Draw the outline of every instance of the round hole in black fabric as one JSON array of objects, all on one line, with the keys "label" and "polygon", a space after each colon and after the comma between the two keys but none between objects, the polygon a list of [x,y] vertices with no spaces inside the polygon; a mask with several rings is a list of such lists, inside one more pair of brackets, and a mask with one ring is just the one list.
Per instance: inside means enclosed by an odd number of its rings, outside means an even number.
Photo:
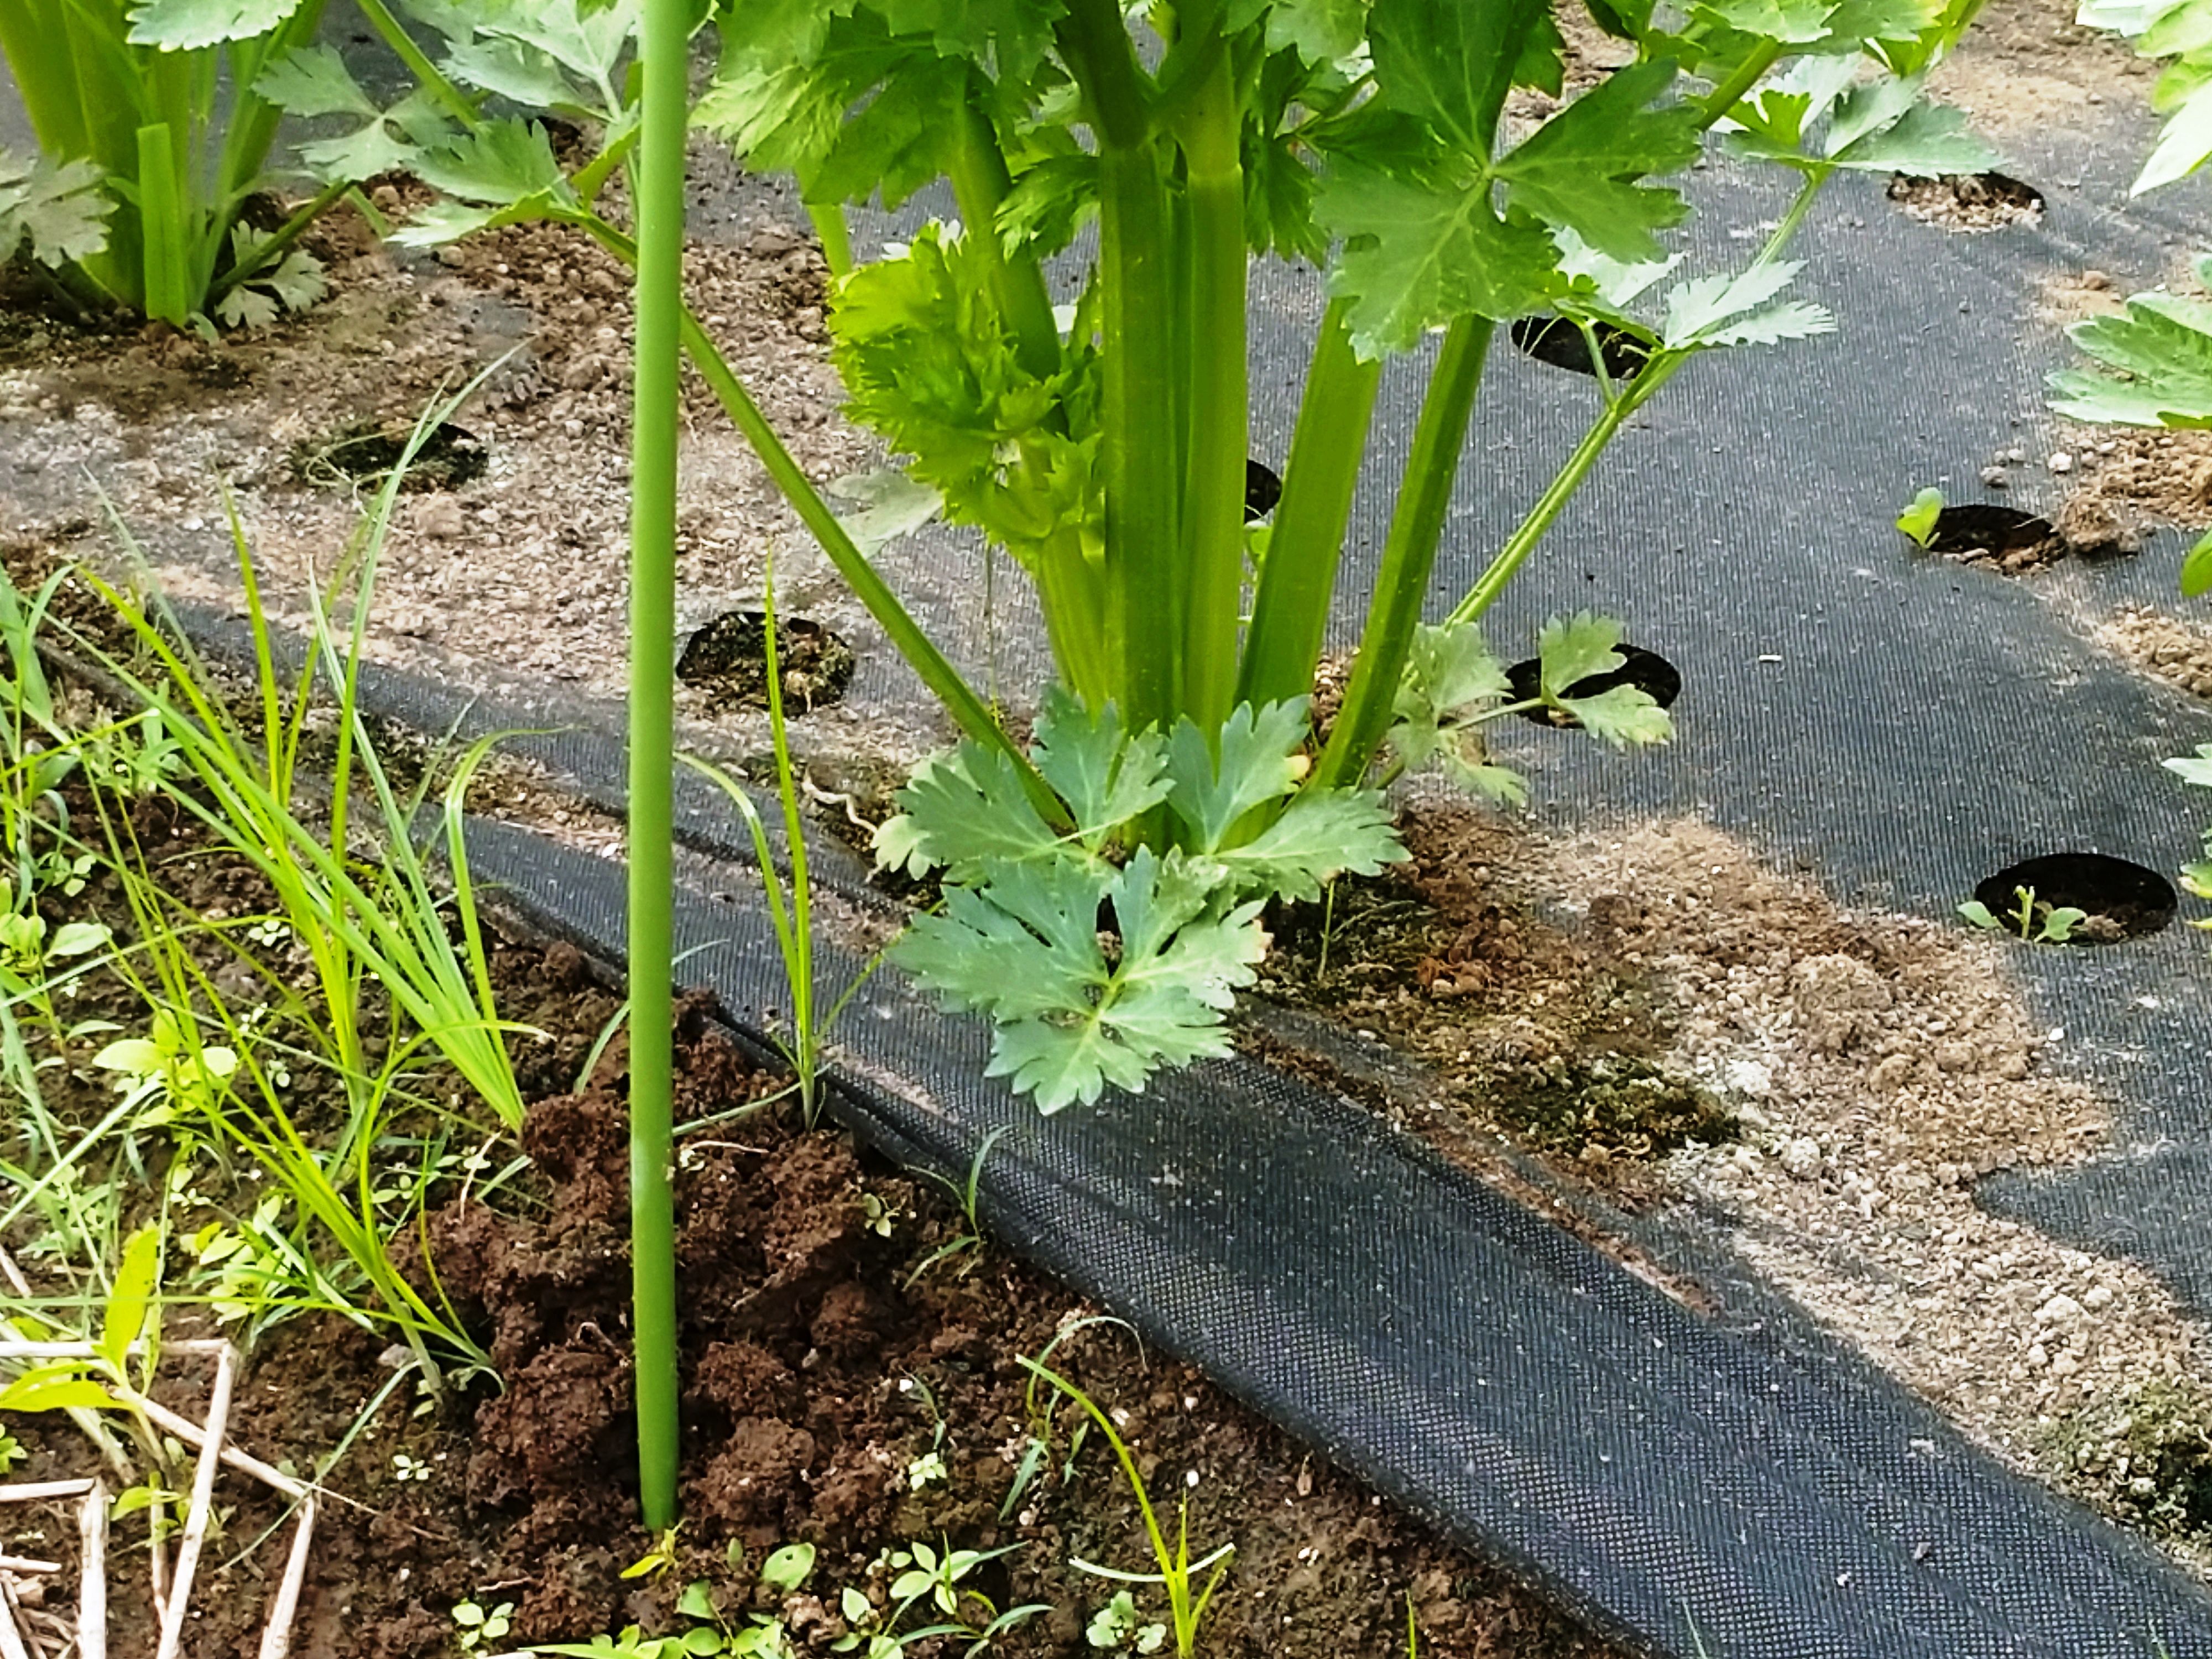
[{"label": "round hole in black fabric", "polygon": [[1248,459],[1244,512],[1247,523],[1264,518],[1279,502],[1283,491],[1283,480],[1273,470],[1257,459]]},{"label": "round hole in black fabric", "polygon": [[[1588,342],[1579,326],[1571,319],[1559,316],[1529,316],[1515,320],[1510,331],[1515,344],[1526,354],[1544,363],[1589,376],[1595,374]],[[1592,325],[1608,377],[1619,381],[1634,378],[1645,367],[1652,349],[1649,343],[1626,330],[1601,320]]]},{"label": "round hole in black fabric", "polygon": [[2126,860],[2097,853],[2062,853],[2027,859],[1984,878],[1974,889],[1974,897],[2011,931],[2022,889],[2032,893],[2039,915],[2045,908],[2076,907],[2089,919],[2075,929],[2068,943],[2103,944],[2147,936],[2166,927],[2175,915],[2179,897],[2172,884],[2154,870]]},{"label": "round hole in black fabric", "polygon": [[[413,434],[413,425],[373,422],[353,426],[325,441],[301,445],[294,453],[294,469],[303,482],[320,486],[380,483],[398,464]],[[481,477],[488,467],[488,447],[474,433],[448,421],[430,429],[410,465],[402,489],[411,491],[457,489]]]},{"label": "round hole in black fabric", "polygon": [[[1585,677],[1566,688],[1564,696],[1573,698],[1595,696],[1625,684],[1645,690],[1660,708],[1670,708],[1679,696],[1683,683],[1679,671],[1659,653],[1624,643],[1616,648],[1624,659],[1620,668],[1606,673]],[[1511,665],[1505,672],[1514,701],[1530,701],[1539,695],[1541,669],[1539,659],[1530,659]],[[1579,728],[1580,722],[1562,711],[1544,706],[1522,711],[1523,718],[1534,723],[1563,728]]]},{"label": "round hole in black fabric", "polygon": [[1940,512],[1926,544],[1929,551],[1945,554],[1964,554],[1978,551],[2001,554],[2038,548],[2058,539],[2055,527],[2046,520],[2016,508],[1990,503],[1969,503],[1944,507]]},{"label": "round hole in black fabric", "polygon": [[[675,669],[678,682],[708,691],[716,708],[766,708],[766,615],[759,610],[735,610],[721,614],[690,636],[684,645]],[[843,639],[819,622],[802,616],[780,616],[776,622],[777,650],[786,707],[805,711],[836,703],[846,694],[857,665],[856,654]]]},{"label": "round hole in black fabric", "polygon": [[2008,175],[1993,172],[1976,174],[1948,174],[1932,177],[1893,173],[1886,194],[1909,216],[1954,231],[1979,232],[2039,222],[2046,203],[2041,191]]}]

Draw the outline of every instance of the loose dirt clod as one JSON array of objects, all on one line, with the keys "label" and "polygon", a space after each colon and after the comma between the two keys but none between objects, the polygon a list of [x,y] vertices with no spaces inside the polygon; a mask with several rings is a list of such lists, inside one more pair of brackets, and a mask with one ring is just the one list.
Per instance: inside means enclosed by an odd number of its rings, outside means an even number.
[{"label": "loose dirt clod", "polygon": [[2136,669],[2191,695],[2212,700],[2212,630],[2146,608],[2129,607],[2096,627],[2097,641]]}]

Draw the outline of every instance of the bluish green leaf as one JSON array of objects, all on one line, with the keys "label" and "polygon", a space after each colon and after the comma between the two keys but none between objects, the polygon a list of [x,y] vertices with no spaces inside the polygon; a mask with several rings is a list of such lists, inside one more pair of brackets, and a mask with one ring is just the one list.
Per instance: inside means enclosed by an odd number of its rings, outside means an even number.
[{"label": "bluish green leaf", "polygon": [[382,112],[360,86],[335,48],[325,45],[289,49],[272,60],[254,84],[256,94],[292,115],[307,118],[343,114],[374,118]]},{"label": "bluish green leaf", "polygon": [[582,103],[575,86],[556,60],[512,39],[488,36],[455,46],[448,52],[441,66],[451,78],[535,111],[578,107]]},{"label": "bluish green leaf", "polygon": [[158,47],[165,51],[193,50],[256,37],[271,31],[296,11],[303,0],[149,0],[131,11],[128,39],[132,45]]},{"label": "bluish green leaf", "polygon": [[1622,684],[1593,696],[1559,698],[1559,704],[1593,735],[1620,747],[1645,745],[1670,740],[1674,729],[1670,715],[1642,688]]},{"label": "bluish green leaf", "polygon": [[1174,784],[1169,807],[1190,831],[1200,851],[1212,853],[1220,847],[1232,828],[1252,809],[1286,796],[1296,787],[1297,774],[1292,760],[1307,738],[1306,701],[1301,698],[1261,706],[1239,705],[1222,727],[1214,744],[1187,718],[1178,723],[1168,743],[1168,772]]},{"label": "bluish green leaf", "polygon": [[1112,704],[1095,716],[1076,698],[1057,685],[1047,689],[1036,721],[1034,761],[1039,772],[1068,807],[1079,839],[1091,850],[1098,852],[1116,830],[1166,799],[1171,787],[1166,773],[1165,746],[1155,731],[1128,737]]}]

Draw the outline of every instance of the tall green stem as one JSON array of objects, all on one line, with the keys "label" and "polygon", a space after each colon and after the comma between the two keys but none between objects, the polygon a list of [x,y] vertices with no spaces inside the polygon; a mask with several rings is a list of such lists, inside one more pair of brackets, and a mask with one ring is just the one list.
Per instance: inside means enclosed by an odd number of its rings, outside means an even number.
[{"label": "tall green stem", "polygon": [[1495,323],[1490,319],[1469,316],[1458,319],[1449,327],[1427,389],[1351,682],[1311,782],[1317,787],[1351,787],[1361,780],[1389,725],[1429,582]]},{"label": "tall green stem", "polygon": [[1243,516],[1249,436],[1247,330],[1249,257],[1245,229],[1240,112],[1229,58],[1218,53],[1182,128],[1190,224],[1190,482],[1185,500],[1189,599],[1182,647],[1182,708],[1204,731],[1218,731],[1234,705],[1243,556]]},{"label": "tall green stem", "polygon": [[973,86],[961,109],[962,133],[952,154],[951,179],[967,234],[978,239],[990,276],[994,301],[1015,343],[1017,358],[1024,372],[1044,380],[1060,368],[1060,339],[1040,264],[1033,258],[1007,258],[998,232],[998,211],[1012,185],[994,129],[976,100],[981,90]]},{"label": "tall green stem", "polygon": [[673,1203],[672,1181],[673,636],[675,630],[675,568],[688,101],[688,25],[686,0],[646,0],[641,33],[642,107],[636,206],[638,228],[634,406],[628,853],[633,1294],[641,1507],[646,1525],[658,1533],[675,1522],[680,1456]]},{"label": "tall green stem", "polygon": [[1154,149],[1149,144],[1133,150],[1109,148],[1102,154],[1103,454],[1106,472],[1107,632],[1119,660],[1123,706],[1132,728],[1170,725],[1180,705],[1179,648],[1186,624],[1185,584],[1179,558],[1177,502],[1182,480],[1181,436],[1168,413],[1177,405],[1178,368],[1167,327],[1176,299],[1171,278],[1166,195]]},{"label": "tall green stem", "polygon": [[1068,0],[1057,31],[1061,52],[1084,95],[1098,146],[1100,167],[1103,450],[1106,476],[1107,638],[1122,678],[1120,702],[1133,727],[1170,725],[1179,706],[1178,662],[1186,611],[1179,557],[1177,501],[1183,482],[1182,434],[1163,413],[1176,409],[1183,384],[1165,322],[1176,314],[1167,196],[1148,105],[1148,78],[1137,63],[1117,0]]},{"label": "tall green stem", "polygon": [[1350,301],[1333,300],[1323,318],[1306,381],[1245,647],[1236,702],[1258,704],[1310,694],[1323,640],[1345,537],[1380,383],[1382,361],[1361,362],[1352,348],[1346,320]]},{"label": "tall green stem", "polygon": [[417,83],[427,89],[465,129],[475,130],[483,119],[475,102],[432,62],[382,0],[355,0],[361,11],[403,63]]}]

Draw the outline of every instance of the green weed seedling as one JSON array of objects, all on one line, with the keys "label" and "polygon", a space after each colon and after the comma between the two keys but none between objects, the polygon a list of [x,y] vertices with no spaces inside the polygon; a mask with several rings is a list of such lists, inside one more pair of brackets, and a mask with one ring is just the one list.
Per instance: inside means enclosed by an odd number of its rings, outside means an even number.
[{"label": "green weed seedling", "polygon": [[[1196,1649],[1198,1629],[1235,1553],[1235,1544],[1227,1542],[1194,1563],[1189,1554],[1187,1493],[1180,1500],[1177,1539],[1170,1549],[1138,1465],[1109,1416],[1068,1379],[1026,1355],[1017,1355],[1018,1361],[1029,1373],[1031,1417],[1038,1415],[1034,1395],[1037,1382],[1044,1382],[1076,1403],[1111,1445],[1138,1505],[1158,1571],[1150,1574],[1125,1572],[1071,1557],[1070,1565],[1090,1575],[1124,1584],[1159,1584],[1165,1588],[1170,1605],[1170,1620],[1177,1659],[1190,1659]],[[1209,1573],[1203,1586],[1194,1593],[1194,1580],[1199,1573]]]},{"label": "green weed seedling", "polygon": [[471,1599],[456,1604],[450,1613],[455,1628],[455,1644],[463,1655],[472,1655],[489,1644],[496,1646],[510,1632],[515,1607],[512,1602],[500,1602],[489,1608]]},{"label": "green weed seedling", "polygon": [[[722,1617],[709,1583],[702,1578],[689,1583],[678,1599],[676,1612],[690,1624],[681,1635],[647,1637],[640,1626],[630,1626],[617,1635],[599,1635],[587,1643],[538,1645],[529,1650],[540,1655],[576,1656],[576,1659],[796,1659],[796,1652],[779,1617],[753,1612],[734,1625]],[[801,1543],[781,1547],[768,1556],[758,1576],[758,1583],[787,1597],[799,1589],[811,1572],[817,1558],[813,1546]],[[672,1535],[663,1540],[644,1560],[649,1563],[673,1550]],[[742,1548],[733,1542],[729,1553],[733,1572],[742,1567]]]},{"label": "green weed seedling", "polygon": [[690,754],[677,758],[717,785],[745,823],[752,841],[791,1002],[790,1036],[775,1037],[779,1048],[792,1068],[805,1125],[815,1127],[820,1107],[820,1075],[829,1030],[878,964],[872,960],[825,1011],[818,1001],[813,959],[812,890],[804,836],[804,811],[790,746],[780,665],[772,558],[765,579],[763,623],[766,691],[778,795],[790,873],[787,889],[778,872],[768,832],[744,787],[722,769]]},{"label": "green weed seedling", "polygon": [[1142,1656],[1158,1653],[1167,1639],[1168,1630],[1164,1622],[1143,1622],[1130,1589],[1118,1589],[1093,1615],[1085,1629],[1085,1641],[1093,1649],[1109,1650],[1127,1648]]},{"label": "green weed seedling", "polygon": [[1972,925],[1984,930],[2008,933],[2033,944],[2066,944],[2087,919],[2086,911],[2073,906],[2056,906],[2037,899],[2033,888],[2023,886],[2014,888],[2016,907],[2001,918],[1978,900],[1970,900],[1957,907],[1957,913]]},{"label": "green weed seedling", "polygon": [[910,1271],[902,1286],[910,1289],[930,1268],[968,1253],[971,1261],[980,1255],[985,1237],[979,1213],[980,1180],[985,1163],[996,1142],[1010,1131],[1004,1126],[988,1133],[979,1145],[963,1182],[957,1183],[941,1172],[924,1166],[919,1172],[945,1188],[957,1204],[966,1225],[963,1231],[939,1247]]},{"label": "green weed seedling", "polygon": [[[2199,745],[2194,756],[2166,759],[2163,764],[2188,784],[2195,787],[2212,788],[2212,743]],[[2206,859],[2184,866],[2180,872],[2183,888],[2196,897],[2212,898],[2212,829],[2208,829],[2204,836]],[[2193,919],[2191,925],[2200,929],[2212,930],[2212,918]]]},{"label": "green weed seedling", "polygon": [[1897,529],[1924,550],[1933,539],[1936,524],[1945,507],[1945,499],[1940,489],[1929,486],[1920,490],[1912,501],[1897,518],[1895,523]]},{"label": "green weed seedling", "polygon": [[[1017,1545],[984,1552],[933,1546],[917,1540],[903,1549],[884,1553],[870,1569],[872,1577],[879,1570],[892,1573],[884,1605],[880,1605],[859,1586],[848,1584],[840,1593],[839,1607],[848,1631],[831,1644],[832,1652],[861,1654],[865,1659],[902,1659],[910,1644],[944,1638],[965,1638],[964,1659],[983,1653],[1004,1633],[1051,1609],[1048,1604],[1026,1604],[1000,1611],[988,1595],[963,1581],[981,1565],[1022,1547]],[[919,1607],[939,1621],[911,1629],[902,1629],[908,1614]]]}]

